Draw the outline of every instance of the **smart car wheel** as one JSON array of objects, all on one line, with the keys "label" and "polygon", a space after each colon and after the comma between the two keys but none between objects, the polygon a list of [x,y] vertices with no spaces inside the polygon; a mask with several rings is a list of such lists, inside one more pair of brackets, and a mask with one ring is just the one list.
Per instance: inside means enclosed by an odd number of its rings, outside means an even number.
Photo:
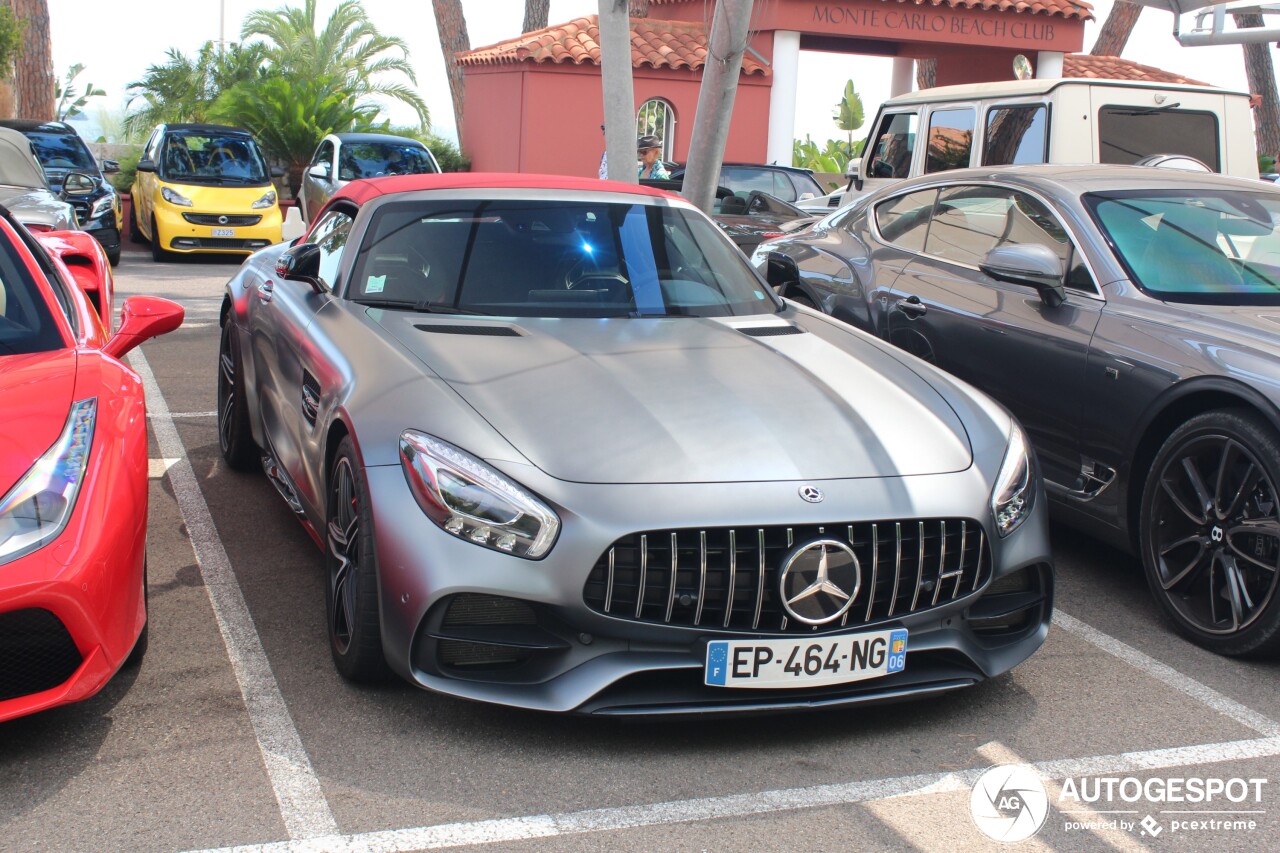
[{"label": "smart car wheel", "polygon": [[173,259],[173,254],[162,247],[162,240],[155,217],[151,217],[151,238],[150,242],[153,260],[159,262],[168,261]]},{"label": "smart car wheel", "polygon": [[1148,582],[1157,600],[1181,632],[1201,646],[1224,655],[1271,655],[1280,650],[1280,509],[1277,505],[1277,485],[1280,481],[1280,440],[1273,428],[1254,412],[1232,410],[1206,413],[1188,420],[1167,439],[1152,464],[1143,494],[1141,526],[1142,555]]},{"label": "smart car wheel", "polygon": [[131,206],[132,212],[131,218],[130,237],[131,242],[138,244],[146,242],[146,238],[142,231],[138,217],[139,211],[135,201]]},{"label": "smart car wheel", "polygon": [[221,454],[232,469],[245,471],[251,470],[259,463],[258,450],[254,443],[244,400],[244,379],[238,344],[229,319],[222,328],[219,355],[219,367],[217,389],[217,422]]},{"label": "smart car wheel", "polygon": [[340,443],[330,474],[327,515],[327,569],[326,602],[328,631],[333,659],[340,674],[350,681],[370,682],[382,680],[389,674],[382,647],[377,596],[376,558],[373,540],[368,492],[349,436]]}]

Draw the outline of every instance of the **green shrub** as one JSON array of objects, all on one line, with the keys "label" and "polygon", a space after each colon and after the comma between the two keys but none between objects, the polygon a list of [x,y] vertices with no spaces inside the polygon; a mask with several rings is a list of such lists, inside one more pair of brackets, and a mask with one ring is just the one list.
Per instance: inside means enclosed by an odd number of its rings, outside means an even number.
[{"label": "green shrub", "polygon": [[433,135],[427,135],[423,141],[431,151],[444,172],[470,172],[471,162],[456,145],[447,139]]},{"label": "green shrub", "polygon": [[141,151],[140,153],[124,156],[118,160],[120,168],[118,173],[108,176],[115,189],[122,195],[130,192],[135,179],[137,164],[141,156]]}]

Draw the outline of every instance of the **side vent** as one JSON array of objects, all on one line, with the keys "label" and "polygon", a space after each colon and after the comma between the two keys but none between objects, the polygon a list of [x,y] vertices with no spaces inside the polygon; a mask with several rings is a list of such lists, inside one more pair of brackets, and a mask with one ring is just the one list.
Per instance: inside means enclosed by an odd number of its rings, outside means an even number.
[{"label": "side vent", "polygon": [[510,327],[452,324],[415,324],[416,329],[429,333],[480,336],[511,337],[519,337],[523,336],[520,332]]},{"label": "side vent", "polygon": [[769,326],[739,327],[738,330],[744,334],[755,337],[768,337],[803,334],[806,332],[802,329],[791,325],[781,325],[779,326]]}]

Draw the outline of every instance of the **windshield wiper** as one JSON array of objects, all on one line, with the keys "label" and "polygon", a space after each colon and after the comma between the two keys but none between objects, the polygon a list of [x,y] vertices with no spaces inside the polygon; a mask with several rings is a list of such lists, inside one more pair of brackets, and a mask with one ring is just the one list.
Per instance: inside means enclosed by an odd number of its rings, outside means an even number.
[{"label": "windshield wiper", "polygon": [[388,308],[406,310],[422,313],[429,313],[463,315],[490,316],[484,312],[467,309],[461,309],[429,302],[430,301],[388,300],[362,300],[358,299],[351,301],[363,306],[375,308]]}]

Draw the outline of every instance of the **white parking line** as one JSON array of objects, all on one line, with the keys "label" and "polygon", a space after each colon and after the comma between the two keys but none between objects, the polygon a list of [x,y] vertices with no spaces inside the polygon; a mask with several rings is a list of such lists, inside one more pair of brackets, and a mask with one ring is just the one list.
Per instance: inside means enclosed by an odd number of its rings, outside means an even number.
[{"label": "white parking line", "polygon": [[1054,609],[1053,624],[1085,640],[1137,669],[1249,728],[1268,737],[1280,737],[1280,724],[1192,678],[1059,610]]},{"label": "white parking line", "polygon": [[[629,829],[866,802],[895,796],[922,795],[969,790],[987,767],[961,771],[923,774],[855,782],[642,805],[441,825],[206,850],[197,853],[395,853]],[[1155,770],[1276,756],[1280,754],[1280,737],[1033,763],[1044,778],[1052,779]]]},{"label": "white parking line", "polygon": [[[198,412],[170,412],[165,414],[164,417],[175,419],[216,417],[217,411],[200,411]],[[155,418],[156,414],[153,412],[148,412],[148,418]]]},{"label": "white parking line", "polygon": [[130,364],[142,379],[155,437],[163,458],[174,461],[168,472],[174,495],[187,530],[210,602],[237,682],[242,694],[287,833],[291,839],[306,839],[336,834],[337,826],[270,667],[251,616],[229,562],[162,393],[141,348],[129,353]]}]

